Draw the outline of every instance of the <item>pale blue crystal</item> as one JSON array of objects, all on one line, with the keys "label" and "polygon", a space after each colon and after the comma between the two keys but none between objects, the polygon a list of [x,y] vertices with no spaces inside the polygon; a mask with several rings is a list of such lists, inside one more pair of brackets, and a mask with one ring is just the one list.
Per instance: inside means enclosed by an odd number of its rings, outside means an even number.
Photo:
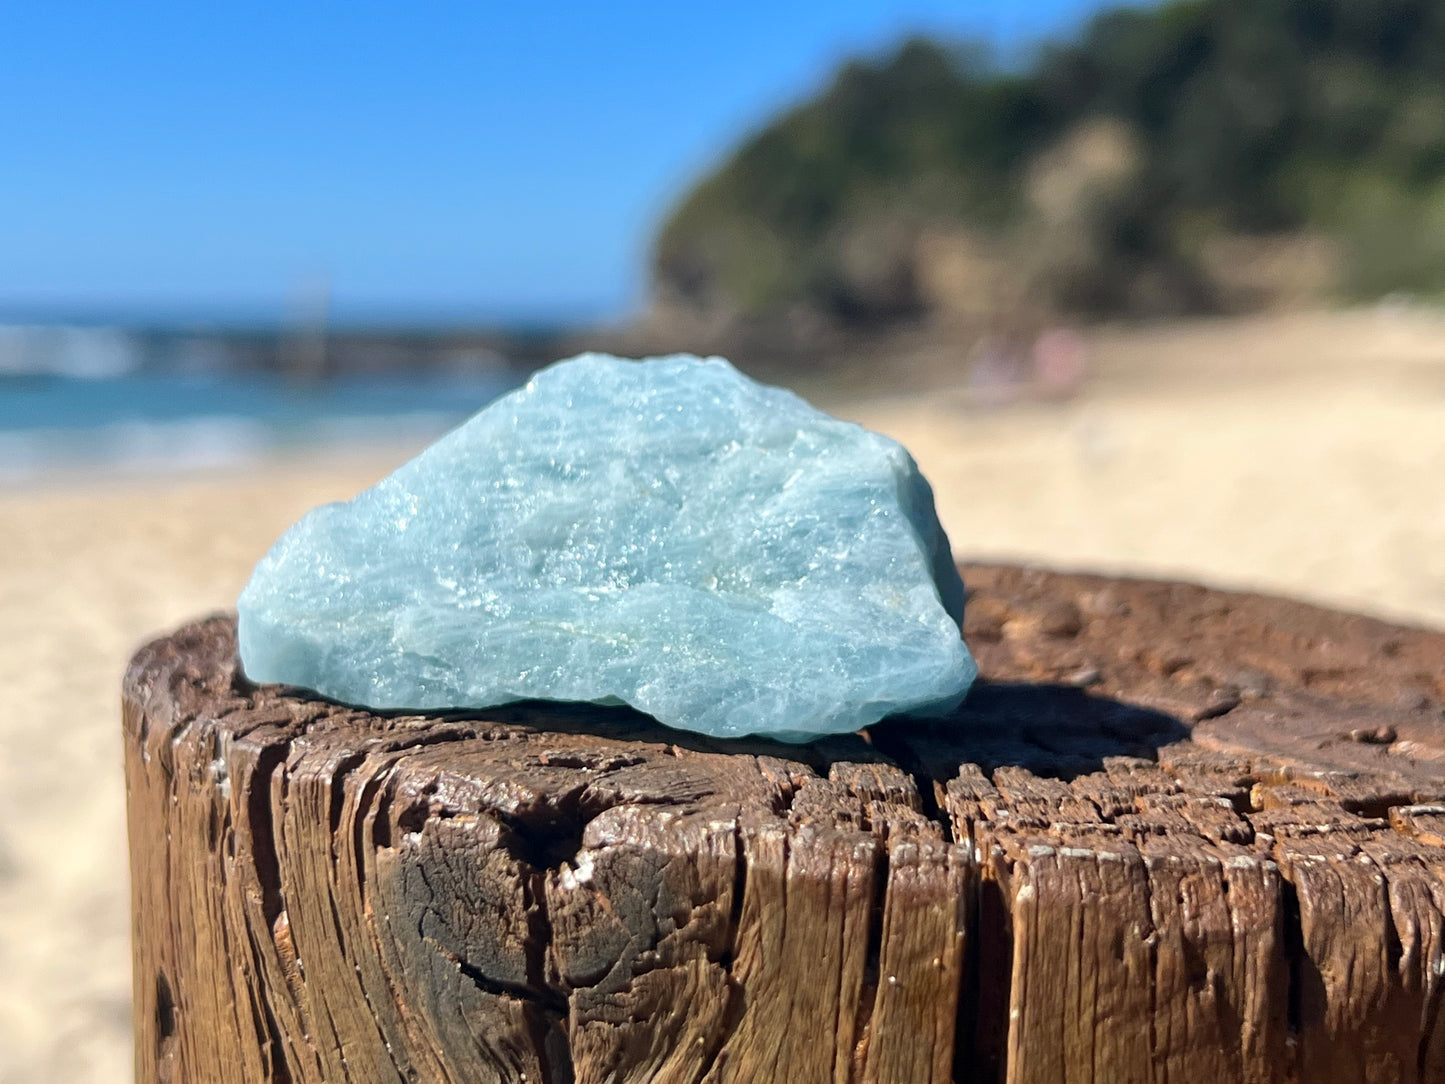
[{"label": "pale blue crystal", "polygon": [[529,698],[629,704],[670,726],[726,737],[761,734],[792,740],[859,729],[891,714],[944,712],[961,701],[977,670],[960,636],[964,590],[935,513],[932,492],[908,453],[894,441],[819,412],[790,392],[756,384],[723,360],[678,356],[638,362],[591,354],[550,366],[349,503],[319,506],[288,531],[258,565],[239,602],[241,660],[250,679],[309,687],[335,699],[380,709],[481,708]]}]

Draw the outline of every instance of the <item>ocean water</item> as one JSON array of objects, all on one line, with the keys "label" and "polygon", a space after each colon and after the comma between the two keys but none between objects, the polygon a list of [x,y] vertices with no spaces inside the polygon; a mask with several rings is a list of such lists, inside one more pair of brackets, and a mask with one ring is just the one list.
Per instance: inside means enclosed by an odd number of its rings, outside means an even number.
[{"label": "ocean water", "polygon": [[525,379],[522,373],[499,370],[467,375],[347,376],[302,385],[274,375],[172,375],[137,373],[113,375],[0,374],[0,483],[24,482],[53,472],[78,470],[102,473],[152,473],[237,465],[286,452],[363,443],[418,441],[440,435]]}]

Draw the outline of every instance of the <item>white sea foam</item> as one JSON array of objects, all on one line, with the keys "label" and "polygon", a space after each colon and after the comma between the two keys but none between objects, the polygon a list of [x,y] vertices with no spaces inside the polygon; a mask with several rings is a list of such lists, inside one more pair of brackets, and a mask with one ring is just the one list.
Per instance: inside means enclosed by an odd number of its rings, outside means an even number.
[{"label": "white sea foam", "polygon": [[140,346],[134,337],[117,328],[34,325],[0,325],[0,375],[27,375],[48,374],[88,379],[113,378],[135,371],[142,362]]}]

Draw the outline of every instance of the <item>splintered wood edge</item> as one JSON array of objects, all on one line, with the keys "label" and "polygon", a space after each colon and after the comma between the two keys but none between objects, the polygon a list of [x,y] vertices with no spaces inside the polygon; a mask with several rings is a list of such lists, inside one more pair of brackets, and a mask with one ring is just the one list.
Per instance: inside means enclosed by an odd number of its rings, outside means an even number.
[{"label": "splintered wood edge", "polygon": [[[1156,1080],[1445,1080],[1445,776],[1430,758],[1383,760],[1375,743],[1314,741],[1310,726],[1334,734],[1327,704],[1277,697],[1212,715],[1185,704],[1197,723],[1100,695],[1065,689],[1045,703],[1036,689],[995,684],[950,724],[898,724],[805,747],[718,742],[660,729],[627,712],[526,706],[468,716],[382,716],[247,684],[235,671],[233,622],[224,616],[189,626],[141,651],[125,679],[124,708],[133,879],[137,1079],[204,1081],[600,1080],[737,1081]],[[1445,742],[1413,708],[1386,724],[1429,753]],[[1029,637],[1004,634],[996,643],[1026,657],[984,670],[1008,679],[1029,665]],[[1040,728],[1051,710],[1085,718],[1084,726]]]}]

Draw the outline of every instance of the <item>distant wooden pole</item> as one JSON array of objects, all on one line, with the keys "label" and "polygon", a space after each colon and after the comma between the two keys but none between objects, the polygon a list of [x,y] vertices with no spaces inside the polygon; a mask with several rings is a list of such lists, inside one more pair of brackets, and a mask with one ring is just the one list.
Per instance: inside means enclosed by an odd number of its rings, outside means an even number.
[{"label": "distant wooden pole", "polygon": [[524,1081],[946,1082],[1445,1082],[1445,637],[1266,599],[1180,586],[973,567],[968,634],[989,678],[955,721],[893,724],[808,747],[713,742],[658,728],[622,711],[522,707],[465,717],[385,717],[249,686],[235,674],[233,622],[224,616],[188,626],[140,651],[125,679],[124,714],[133,888],[136,1080],[203,1084]]}]

